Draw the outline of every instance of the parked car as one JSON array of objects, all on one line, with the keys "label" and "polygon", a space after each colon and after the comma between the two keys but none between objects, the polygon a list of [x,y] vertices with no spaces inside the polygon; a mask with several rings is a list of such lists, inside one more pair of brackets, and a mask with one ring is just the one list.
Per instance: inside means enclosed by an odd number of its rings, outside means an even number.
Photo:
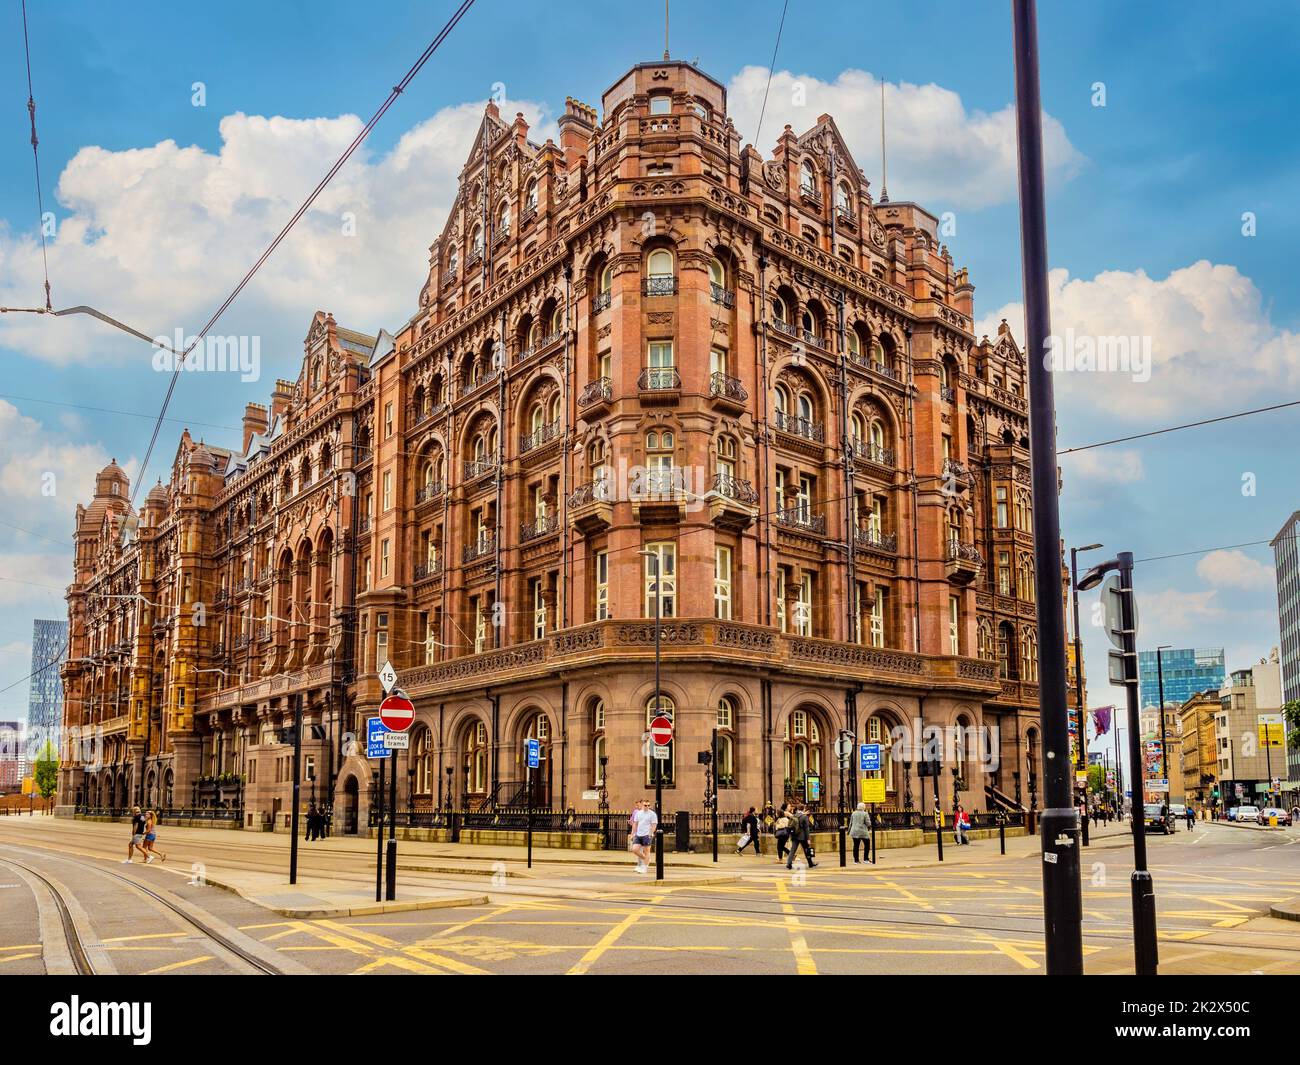
[{"label": "parked car", "polygon": [[1236,807],[1231,818],[1238,822],[1259,822],[1259,817],[1260,811],[1256,806],[1250,805],[1243,805]]},{"label": "parked car", "polygon": [[1174,831],[1172,820],[1163,804],[1157,803],[1147,803],[1143,805],[1144,817],[1144,829],[1150,831],[1160,831],[1167,835]]}]

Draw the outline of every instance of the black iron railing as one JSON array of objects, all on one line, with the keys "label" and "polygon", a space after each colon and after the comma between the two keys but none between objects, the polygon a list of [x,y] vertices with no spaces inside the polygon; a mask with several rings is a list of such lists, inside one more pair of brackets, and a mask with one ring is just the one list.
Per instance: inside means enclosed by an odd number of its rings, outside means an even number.
[{"label": "black iron railing", "polygon": [[710,377],[710,396],[724,398],[742,404],[748,400],[748,394],[739,379],[720,372],[713,372]]},{"label": "black iron railing", "polygon": [[638,379],[638,390],[644,392],[680,390],[680,376],[675,368],[669,367],[649,368],[642,371]]},{"label": "black iron railing", "polygon": [[816,442],[824,442],[824,432],[821,424],[780,410],[775,412],[775,420],[776,428],[780,431]]}]

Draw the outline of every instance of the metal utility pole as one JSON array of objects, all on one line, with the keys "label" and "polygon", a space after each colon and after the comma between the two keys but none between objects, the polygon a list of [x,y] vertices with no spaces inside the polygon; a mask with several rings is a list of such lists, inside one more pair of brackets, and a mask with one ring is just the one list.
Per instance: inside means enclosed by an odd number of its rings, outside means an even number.
[{"label": "metal utility pole", "polygon": [[296,885],[297,877],[299,818],[301,775],[302,693],[294,695],[294,738],[291,826],[291,847],[289,885]]},{"label": "metal utility pole", "polygon": [[1101,548],[1102,544],[1091,544],[1081,548],[1071,548],[1071,584],[1076,702],[1078,729],[1078,755],[1075,769],[1085,774],[1083,790],[1084,798],[1084,813],[1082,821],[1082,842],[1084,846],[1089,846],[1089,824],[1087,814],[1087,714],[1084,702],[1082,650],[1078,600],[1077,556],[1081,553]]},{"label": "metal utility pole", "polygon": [[1158,688],[1162,775],[1165,780],[1166,786],[1165,798],[1163,804],[1167,811],[1172,791],[1172,781],[1170,776],[1166,740],[1165,705],[1163,690],[1162,650],[1173,647],[1170,645],[1158,645],[1157,652]]},{"label": "metal utility pole", "polygon": [[[662,558],[657,551],[641,551],[642,556],[654,558],[655,604],[654,653],[655,658],[654,677],[655,716],[661,716],[661,632],[662,610],[662,575],[661,570]],[[656,818],[655,851],[656,881],[662,881],[664,876],[662,793],[663,778],[662,767],[663,759],[655,757],[655,802]],[[651,755],[655,754],[652,741]],[[676,723],[674,719],[674,740]]]},{"label": "metal utility pole", "polygon": [[1079,848],[1079,815],[1073,804],[1069,745],[1064,616],[1052,590],[1061,585],[1060,533],[1053,385],[1046,358],[1051,331],[1049,299],[1036,5],[1035,0],[1013,0],[1016,110],[1032,474],[1033,527],[1037,584],[1045,593],[1037,597],[1041,731],[1044,751],[1045,807],[1041,815],[1046,962],[1049,975],[1082,975],[1082,907]]}]

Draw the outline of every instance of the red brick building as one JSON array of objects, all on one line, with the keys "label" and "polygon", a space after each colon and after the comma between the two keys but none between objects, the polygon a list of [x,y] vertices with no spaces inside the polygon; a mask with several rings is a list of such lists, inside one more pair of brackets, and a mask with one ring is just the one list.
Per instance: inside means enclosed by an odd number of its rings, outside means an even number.
[{"label": "red brick building", "polygon": [[[125,491],[111,466],[79,522],[69,693],[114,726],[108,775],[69,768],[69,782],[96,796],[156,773],[178,803],[220,794],[222,774],[245,776],[244,803],[254,819],[288,810],[288,748],[275,741],[301,694],[319,796],[332,789],[339,828],[359,823],[373,769],[351,743],[382,698],[377,669],[390,658],[418,709],[409,752],[396,759],[403,806],[468,808],[522,802],[524,739],[542,742],[533,798],[544,807],[625,809],[651,780],[641,740],[654,706],[655,601],[662,602],[662,704],[676,721],[666,806],[702,810],[706,770],[696,759],[718,729],[721,810],[805,796],[810,774],[821,777],[822,803],[839,797],[834,742],[842,731],[892,747],[884,774],[891,805],[932,809],[915,774],[919,727],[973,730],[946,758],[940,800],[985,809],[988,786],[1030,805],[1037,787],[1037,668],[1025,360],[1004,327],[994,339],[973,336],[973,286],[940,241],[938,220],[915,203],[878,202],[829,115],[802,133],[786,127],[768,158],[739,142],[722,85],[685,62],[639,64],[605,93],[600,112],[569,99],[556,143],[530,141],[527,122],[488,105],[411,320],[372,339],[316,315],[297,382],[279,382],[270,413],[250,404],[241,454],[182,438],[171,483],[150,493],[134,540],[116,547]],[[105,588],[139,589],[159,613],[113,622]],[[195,601],[210,605],[203,625],[186,620]]]}]

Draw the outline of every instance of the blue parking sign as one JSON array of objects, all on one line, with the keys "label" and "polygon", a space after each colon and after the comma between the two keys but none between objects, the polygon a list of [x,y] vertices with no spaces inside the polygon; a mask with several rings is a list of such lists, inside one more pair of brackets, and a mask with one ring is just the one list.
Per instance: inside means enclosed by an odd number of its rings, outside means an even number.
[{"label": "blue parking sign", "polygon": [[539,768],[540,762],[540,740],[536,738],[529,738],[525,740],[528,768],[533,769]]},{"label": "blue parking sign", "polygon": [[865,743],[860,745],[860,771],[879,771],[880,767],[881,744]]},{"label": "blue parking sign", "polygon": [[367,758],[386,758],[391,756],[391,750],[384,746],[384,737],[390,730],[383,724],[381,719],[377,717],[367,719]]}]

